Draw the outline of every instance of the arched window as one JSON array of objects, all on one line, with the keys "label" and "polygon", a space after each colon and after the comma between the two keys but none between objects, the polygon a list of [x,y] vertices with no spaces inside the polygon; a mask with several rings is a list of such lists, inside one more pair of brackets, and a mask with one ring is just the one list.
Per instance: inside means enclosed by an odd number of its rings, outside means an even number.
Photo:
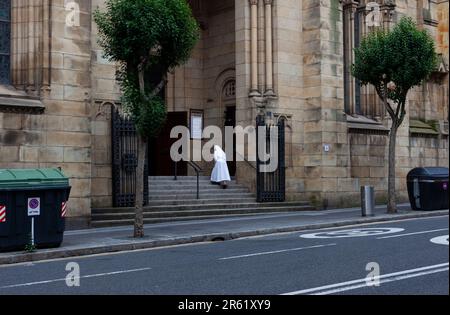
[{"label": "arched window", "polygon": [[2,0],[0,3],[0,84],[10,84],[10,65],[11,43],[11,0]]},{"label": "arched window", "polygon": [[224,85],[223,92],[223,99],[226,100],[235,99],[236,93],[235,81],[234,80],[230,80]]}]

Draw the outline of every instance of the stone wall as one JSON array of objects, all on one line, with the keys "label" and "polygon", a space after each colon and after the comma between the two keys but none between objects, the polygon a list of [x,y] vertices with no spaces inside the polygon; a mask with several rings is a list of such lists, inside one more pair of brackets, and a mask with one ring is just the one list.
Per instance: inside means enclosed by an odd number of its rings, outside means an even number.
[{"label": "stone wall", "polygon": [[[92,92],[90,103],[91,145],[91,208],[112,206],[112,159],[111,136],[111,112],[114,106],[117,106],[120,99],[120,88],[115,79],[117,67],[115,64],[104,58],[102,49],[98,43],[98,29],[96,24],[92,19],[91,24],[90,45],[91,67],[90,79],[92,84]],[[92,0],[91,9],[93,13],[95,9],[106,10],[104,0]]]},{"label": "stone wall", "polygon": [[[194,12],[202,27],[201,38],[187,64],[170,74],[166,93],[167,111],[205,110],[205,125],[223,126],[225,106],[236,105],[236,124],[243,126],[254,125],[256,114],[265,113],[269,120],[285,119],[289,132],[287,137],[288,163],[286,183],[288,200],[307,200],[318,208],[357,205],[360,185],[375,185],[378,203],[386,200],[387,152],[387,135],[363,129],[350,130],[344,110],[343,9],[340,0],[234,0],[220,1],[192,0]],[[31,2],[13,0],[12,84],[17,88],[0,86],[0,94],[7,94],[14,99],[40,103],[45,107],[44,113],[10,112],[0,109],[0,168],[62,167],[73,187],[69,207],[69,221],[88,224],[92,207],[112,206],[111,177],[111,108],[119,103],[120,91],[115,79],[116,66],[103,58],[91,12],[96,8],[104,9],[104,0],[78,0],[80,7],[80,26],[70,27],[65,24],[66,13],[63,0],[39,0]],[[408,114],[398,134],[397,159],[397,184],[400,200],[406,200],[405,176],[412,167],[430,165],[448,165],[448,136],[428,137],[410,134],[409,119],[448,121],[448,72],[440,77],[414,89],[408,97]],[[405,15],[413,17],[436,38],[437,49],[448,67],[448,4],[432,6],[431,16],[436,22],[424,21],[417,1],[397,0],[393,22]],[[237,162],[237,180],[255,190],[254,163]],[[31,7],[36,13],[37,32],[27,32],[28,24],[18,20],[17,16],[25,16]],[[235,96],[227,99],[223,94],[223,85],[235,79]],[[256,12],[256,44],[252,47],[252,16]],[[389,128],[388,117],[378,117],[380,127]],[[205,162],[204,167],[208,172],[213,164]]]},{"label": "stone wall", "polygon": [[[49,2],[44,0],[29,2],[13,0],[12,37],[13,59],[28,58],[28,62],[12,62],[12,83],[18,88],[6,87],[1,94],[8,94],[18,103],[31,96],[40,101],[45,110],[43,114],[26,112],[0,113],[0,168],[35,168],[60,167],[69,178],[72,188],[68,215],[74,224],[87,225],[90,216],[91,202],[91,127],[90,120],[91,64],[90,43],[91,11],[90,0],[78,1],[80,8],[80,26],[70,27],[65,24],[66,13],[63,0]],[[35,11],[33,21],[42,23],[42,27],[35,25],[27,31],[27,23],[22,23],[24,17],[29,15],[31,10]]]}]

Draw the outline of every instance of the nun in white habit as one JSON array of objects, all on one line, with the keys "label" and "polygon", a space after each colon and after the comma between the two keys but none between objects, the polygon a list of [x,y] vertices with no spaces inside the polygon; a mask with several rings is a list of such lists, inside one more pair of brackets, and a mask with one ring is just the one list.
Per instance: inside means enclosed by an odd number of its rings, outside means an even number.
[{"label": "nun in white habit", "polygon": [[221,188],[226,188],[227,186],[227,181],[231,181],[227,164],[227,160],[225,152],[217,145],[215,145],[214,148],[214,155],[215,165],[211,175],[211,182],[219,184],[223,187]]}]

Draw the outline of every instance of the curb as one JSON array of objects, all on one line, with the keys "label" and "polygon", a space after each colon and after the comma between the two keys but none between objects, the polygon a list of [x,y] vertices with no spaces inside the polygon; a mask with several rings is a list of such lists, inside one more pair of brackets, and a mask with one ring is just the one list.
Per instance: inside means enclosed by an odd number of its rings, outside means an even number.
[{"label": "curb", "polygon": [[387,215],[383,215],[379,217],[372,217],[331,222],[289,227],[273,228],[258,230],[253,230],[240,232],[208,234],[162,240],[144,241],[131,242],[123,244],[94,246],[76,249],[61,249],[43,250],[33,253],[15,253],[9,256],[0,257],[0,265],[4,265],[45,260],[53,259],[74,257],[116,252],[155,248],[169,246],[198,243],[221,240],[225,241],[247,237],[300,231],[347,226],[351,225],[393,221],[429,217],[436,217],[450,214],[448,210],[441,210],[427,213]]}]

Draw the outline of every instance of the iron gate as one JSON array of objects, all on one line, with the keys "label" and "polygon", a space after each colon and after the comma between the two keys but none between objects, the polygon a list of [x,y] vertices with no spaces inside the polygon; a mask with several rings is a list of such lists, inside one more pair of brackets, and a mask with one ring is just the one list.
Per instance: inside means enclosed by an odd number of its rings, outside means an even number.
[{"label": "iron gate", "polygon": [[[138,154],[136,129],[131,119],[125,116],[118,106],[112,108],[112,115],[111,119],[112,123],[112,139],[113,163],[112,167],[113,195],[113,203],[114,207],[133,207],[135,204],[136,178],[137,159]],[[146,157],[144,171],[144,205],[148,205],[148,162]]]},{"label": "iron gate", "polygon": [[[279,119],[278,124],[266,124],[264,116],[257,116],[256,124],[257,150],[257,167],[256,171],[257,183],[257,202],[285,202],[285,125],[283,119]],[[265,145],[265,150],[268,155],[269,153],[270,158],[266,160],[261,158],[259,153],[261,145]],[[266,167],[270,165],[274,158],[278,160],[276,167],[274,170],[267,171]],[[271,146],[271,140],[277,143],[277,147]],[[265,130],[265,136],[260,136],[260,132]]]}]

